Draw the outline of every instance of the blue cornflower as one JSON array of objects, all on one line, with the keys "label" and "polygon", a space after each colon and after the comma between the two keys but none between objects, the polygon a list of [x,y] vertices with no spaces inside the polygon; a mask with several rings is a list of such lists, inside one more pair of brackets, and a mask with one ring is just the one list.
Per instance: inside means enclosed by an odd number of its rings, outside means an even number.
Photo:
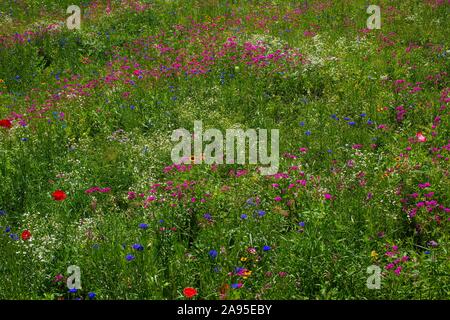
[{"label": "blue cornflower", "polygon": [[71,290],[70,288],[68,292],[71,293],[77,293],[78,289],[77,291],[77,288],[71,288]]},{"label": "blue cornflower", "polygon": [[299,222],[299,226],[302,227],[306,226],[305,225],[305,223],[306,222],[303,221]]},{"label": "blue cornflower", "polygon": [[260,217],[264,216],[266,213],[264,210],[258,210],[257,212]]},{"label": "blue cornflower", "polygon": [[347,121],[352,120],[348,117],[344,117],[344,120]]},{"label": "blue cornflower", "polygon": [[271,247],[266,245],[263,247],[263,251],[266,251],[264,252],[269,251],[271,250]]},{"label": "blue cornflower", "polygon": [[212,219],[212,218],[211,214],[207,213],[203,215],[204,219],[205,219],[209,221],[213,220]]},{"label": "blue cornflower", "polygon": [[161,218],[159,221],[160,224],[163,224],[164,222],[163,218],[162,220]]},{"label": "blue cornflower", "polygon": [[93,292],[89,292],[88,295],[89,299],[91,299],[91,300],[95,298],[96,297],[96,293]]},{"label": "blue cornflower", "polygon": [[299,124],[300,126],[304,126],[305,124],[304,120],[303,122],[302,120]]},{"label": "blue cornflower", "polygon": [[143,251],[144,249],[144,248],[141,244],[135,243],[137,244],[133,244],[132,247],[133,249],[139,251]]},{"label": "blue cornflower", "polygon": [[140,225],[139,223],[139,228],[144,229],[144,230],[148,228],[148,224],[142,223]]},{"label": "blue cornflower", "polygon": [[332,153],[332,150],[330,149],[327,150],[328,153]]},{"label": "blue cornflower", "polygon": [[19,236],[16,234],[11,234],[9,235],[12,240],[17,241],[19,240]]},{"label": "blue cornflower", "polygon": [[135,259],[135,256],[134,256],[130,254],[128,254],[128,256],[127,254],[125,258],[127,261],[131,261]]},{"label": "blue cornflower", "polygon": [[6,211],[2,210],[0,210],[0,216],[2,216],[6,215]]},{"label": "blue cornflower", "polygon": [[431,251],[427,250],[428,251],[423,252],[428,255],[429,254],[431,254]]},{"label": "blue cornflower", "polygon": [[250,198],[246,200],[246,203],[249,205],[255,206],[257,204],[255,203],[253,198]]},{"label": "blue cornflower", "polygon": [[352,121],[351,121],[347,123],[351,126],[357,125],[356,124],[356,122]]},{"label": "blue cornflower", "polygon": [[210,250],[209,252],[209,256],[214,259],[215,258],[217,257],[218,253],[217,251],[213,249],[214,250]]},{"label": "blue cornflower", "polygon": [[5,233],[9,233],[11,230],[11,229],[8,225],[5,229]]},{"label": "blue cornflower", "polygon": [[241,219],[247,219],[248,215],[247,217],[247,214],[241,214],[240,218],[241,216]]},{"label": "blue cornflower", "polygon": [[373,121],[369,119],[367,122],[368,125],[372,125],[373,123]]},{"label": "blue cornflower", "polygon": [[335,120],[339,120],[339,118],[335,115],[337,114],[333,114],[332,113],[331,118]]},{"label": "blue cornflower", "polygon": [[366,117],[366,113],[362,113],[361,112],[360,117]]},{"label": "blue cornflower", "polygon": [[312,135],[311,134],[311,131],[309,130],[308,130],[304,133],[308,136]]}]

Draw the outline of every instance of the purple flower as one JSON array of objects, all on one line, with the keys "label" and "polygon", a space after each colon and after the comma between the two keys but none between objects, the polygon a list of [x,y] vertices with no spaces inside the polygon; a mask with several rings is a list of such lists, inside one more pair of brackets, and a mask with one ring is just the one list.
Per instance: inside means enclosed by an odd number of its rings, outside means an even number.
[{"label": "purple flower", "polygon": [[306,222],[302,221],[300,222],[299,223],[300,228],[301,227],[305,227],[305,223]]},{"label": "purple flower", "polygon": [[427,244],[432,247],[437,247],[438,245],[438,243],[436,241],[432,240],[427,243]]},{"label": "purple flower", "polygon": [[266,251],[264,252],[269,251],[271,250],[271,247],[266,245],[263,247],[263,251]]},{"label": "purple flower", "polygon": [[264,216],[266,213],[264,210],[258,210],[257,212],[260,217]]},{"label": "purple flower", "polygon": [[247,219],[248,215],[247,217],[247,214],[241,214],[240,218],[241,216],[241,220],[242,218],[243,220]]},{"label": "purple flower", "polygon": [[135,259],[135,256],[134,256],[130,254],[128,254],[128,256],[127,254],[125,258],[127,261],[131,261]]}]

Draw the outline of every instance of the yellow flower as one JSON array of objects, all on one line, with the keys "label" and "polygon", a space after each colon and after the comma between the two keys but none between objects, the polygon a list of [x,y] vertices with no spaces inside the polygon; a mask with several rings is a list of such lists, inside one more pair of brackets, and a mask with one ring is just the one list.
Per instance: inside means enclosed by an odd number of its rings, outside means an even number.
[{"label": "yellow flower", "polygon": [[241,257],[240,260],[240,261],[244,262],[248,260],[249,259],[245,257]]},{"label": "yellow flower", "polygon": [[375,259],[379,256],[378,255],[376,251],[374,250],[372,251],[371,252],[370,256]]}]

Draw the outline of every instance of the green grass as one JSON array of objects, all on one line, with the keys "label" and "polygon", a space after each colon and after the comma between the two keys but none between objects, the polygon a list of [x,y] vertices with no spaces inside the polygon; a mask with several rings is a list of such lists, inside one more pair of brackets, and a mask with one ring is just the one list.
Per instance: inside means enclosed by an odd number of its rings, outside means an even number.
[{"label": "green grass", "polygon": [[[63,26],[57,31],[38,34],[26,42],[5,40],[0,48],[0,119],[12,119],[12,129],[0,127],[0,210],[6,214],[0,216],[0,299],[87,299],[88,292],[95,292],[98,299],[183,299],[182,288],[196,287],[199,299],[442,299],[450,298],[449,213],[443,210],[450,207],[448,145],[450,138],[448,104],[450,61],[448,3],[433,7],[426,1],[375,1],[382,7],[382,29],[365,33],[367,15],[364,1],[308,1],[308,9],[293,1],[173,1],[140,1],[151,6],[142,12],[113,1],[112,14],[106,15],[102,6],[83,17],[81,30],[71,31]],[[280,172],[289,173],[288,179],[265,178],[256,172],[256,165],[193,165],[191,171],[164,173],[164,168],[171,165],[172,131],[182,127],[192,132],[194,120],[202,120],[204,128],[260,128],[280,130]],[[4,20],[0,32],[5,38],[35,27],[34,22],[65,21],[67,3],[56,6],[54,1],[5,1],[0,8]],[[246,42],[266,48],[265,55],[283,53],[280,60],[264,67],[247,64]],[[58,273],[66,277],[70,264],[81,268],[82,290],[70,295],[64,281],[53,281]],[[367,289],[367,267],[377,264],[382,270],[381,290]],[[204,69],[205,74],[163,73],[175,62]],[[435,200],[440,206],[429,212],[421,207],[412,219],[407,214],[418,202]],[[10,234],[20,235],[23,230],[31,231],[31,240],[12,240]],[[236,50],[219,54],[231,37],[235,37]],[[68,193],[65,201],[53,201],[51,194],[60,189]],[[112,188],[110,192],[88,194],[84,191],[95,186]],[[389,270],[384,268],[397,259],[408,255],[408,259]],[[237,266],[252,271],[246,276],[233,274]],[[386,255],[387,245],[399,247],[392,258]],[[406,109],[404,120],[397,121],[398,105]],[[428,138],[423,144],[413,140],[419,131]],[[247,174],[235,178],[229,170],[248,170]],[[206,51],[215,51],[214,59],[205,62]],[[145,248],[138,252],[130,247],[137,242]],[[137,69],[145,72],[141,80],[132,72]],[[256,206],[247,204],[247,199],[260,199]],[[179,185],[180,199],[173,195],[177,188],[164,188]],[[396,87],[411,83],[409,88],[396,92]],[[429,181],[431,186],[422,190],[418,185]],[[209,250],[217,250],[217,258],[210,258]],[[146,203],[145,199],[153,195],[159,200]],[[238,282],[244,285],[237,290],[229,287]],[[316,37],[305,36],[304,31],[314,31]],[[162,184],[153,194],[150,190],[156,183]],[[139,229],[140,223],[148,223],[148,230]],[[136,257],[132,262],[124,258],[131,253]],[[282,156],[288,153],[298,156],[294,159]],[[306,186],[299,186],[298,180],[306,180]],[[421,91],[409,93],[417,85]],[[400,275],[393,272],[401,264]],[[203,216],[209,212],[212,222]]]}]

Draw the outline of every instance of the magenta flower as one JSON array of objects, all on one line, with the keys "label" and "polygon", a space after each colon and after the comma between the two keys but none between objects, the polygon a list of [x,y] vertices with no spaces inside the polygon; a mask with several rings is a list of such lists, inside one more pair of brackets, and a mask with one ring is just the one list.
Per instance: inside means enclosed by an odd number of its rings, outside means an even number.
[{"label": "magenta flower", "polygon": [[389,263],[389,264],[385,266],[386,271],[387,270],[391,270],[390,269],[394,268],[395,265],[393,263]]},{"label": "magenta flower", "polygon": [[400,266],[399,266],[394,270],[396,271],[394,271],[397,276],[400,275],[401,271],[402,271],[402,267]]},{"label": "magenta flower", "polygon": [[428,182],[424,182],[426,183],[419,183],[418,186],[420,189],[424,189],[431,186],[432,185]]}]

